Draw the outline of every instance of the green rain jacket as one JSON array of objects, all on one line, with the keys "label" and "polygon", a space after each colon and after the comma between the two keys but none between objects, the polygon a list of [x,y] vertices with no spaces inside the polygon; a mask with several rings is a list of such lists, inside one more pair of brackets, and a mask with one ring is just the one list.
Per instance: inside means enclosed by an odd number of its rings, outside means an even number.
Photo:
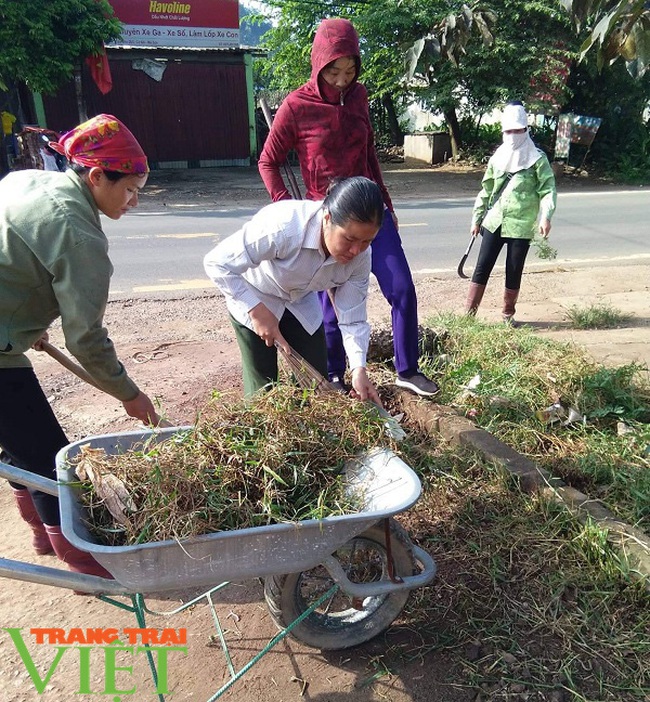
[{"label": "green rain jacket", "polygon": [[[550,221],[556,206],[557,193],[554,175],[546,155],[540,151],[540,158],[527,169],[514,173],[510,181],[506,183],[508,174],[495,168],[490,159],[483,178],[481,190],[476,199],[473,210],[472,223],[480,225],[489,231],[494,233],[501,225],[501,237],[532,239],[536,232],[538,219],[546,218]],[[498,194],[503,183],[505,186],[495,205],[492,205],[494,198]]]},{"label": "green rain jacket", "polygon": [[104,391],[122,401],[134,400],[139,391],[117,358],[113,344],[102,324],[113,267],[108,257],[108,242],[102,230],[98,209],[90,191],[81,178],[72,171],[64,173],[34,170],[12,172],[0,182],[0,369],[32,366],[25,353],[43,334],[54,320],[60,317],[66,346]]}]

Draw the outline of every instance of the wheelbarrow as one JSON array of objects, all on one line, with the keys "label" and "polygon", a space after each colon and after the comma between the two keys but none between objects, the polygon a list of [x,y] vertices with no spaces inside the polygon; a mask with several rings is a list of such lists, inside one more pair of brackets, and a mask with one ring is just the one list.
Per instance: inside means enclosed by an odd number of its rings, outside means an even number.
[{"label": "wheelbarrow", "polygon": [[[213,533],[177,541],[171,540],[124,546],[101,545],[89,530],[81,498],[81,488],[71,462],[84,446],[105,450],[107,454],[116,454],[152,441],[162,441],[191,427],[175,427],[167,429],[97,435],[67,445],[56,456],[58,482],[0,463],[0,476],[36,489],[59,496],[62,532],[75,547],[88,552],[115,577],[115,581],[0,558],[0,576],[78,590],[99,595],[107,602],[117,604],[110,596],[123,595],[131,597],[140,627],[144,625],[143,595],[204,587],[211,588],[204,594],[211,605],[210,593],[237,579],[264,578],[265,597],[270,613],[281,631],[245,668],[235,673],[218,622],[217,626],[232,677],[210,700],[216,699],[277,642],[290,635],[308,645],[320,649],[345,649],[365,642],[384,631],[400,614],[412,589],[428,584],[435,576],[436,564],[427,552],[413,544],[406,531],[391,517],[415,505],[422,488],[415,472],[391,450],[375,449],[348,463],[344,470],[345,488],[361,498],[361,508],[352,514]],[[151,672],[156,679],[155,667],[150,657]],[[174,613],[191,605],[197,598]]]}]

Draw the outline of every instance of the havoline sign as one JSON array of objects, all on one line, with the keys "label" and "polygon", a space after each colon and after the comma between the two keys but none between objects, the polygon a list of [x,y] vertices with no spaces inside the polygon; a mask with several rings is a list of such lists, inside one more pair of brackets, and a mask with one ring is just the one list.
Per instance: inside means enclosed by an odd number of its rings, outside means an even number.
[{"label": "havoline sign", "polygon": [[239,46],[239,13],[238,0],[109,0],[117,18],[124,24],[122,36],[113,45],[160,47],[186,47],[223,48]]}]

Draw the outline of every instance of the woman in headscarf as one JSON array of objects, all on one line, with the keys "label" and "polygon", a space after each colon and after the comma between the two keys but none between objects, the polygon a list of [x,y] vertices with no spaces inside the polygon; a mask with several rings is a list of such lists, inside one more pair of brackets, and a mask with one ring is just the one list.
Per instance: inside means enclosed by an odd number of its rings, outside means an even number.
[{"label": "woman in headscarf", "polygon": [[506,245],[505,285],[502,314],[504,322],[514,323],[515,306],[519,295],[524,265],[531,241],[537,230],[542,237],[547,238],[551,229],[551,218],[556,206],[556,187],[554,175],[546,155],[537,148],[530,137],[526,112],[521,102],[512,102],[505,106],[502,119],[503,142],[489,160],[473,210],[471,232],[475,238],[480,232],[482,240],[466,303],[466,313],[475,315],[481,302],[488,281],[502,247]]},{"label": "woman in headscarf", "polygon": [[[101,113],[62,136],[51,148],[66,157],[69,165],[65,172],[26,170],[10,173],[0,183],[0,445],[4,462],[55,480],[55,454],[69,442],[47,400],[25,352],[47,338],[47,328],[60,316],[66,346],[102,390],[121,401],[128,415],[148,424],[160,422],[151,400],[133,382],[118,358],[103,321],[113,267],[108,256],[108,242],[101,226],[100,212],[115,221],[138,203],[138,193],[147,181],[149,171],[146,156],[132,133],[117,118]],[[33,531],[33,544],[38,555],[53,552],[75,572],[111,577],[90,555],[74,548],[61,533],[58,498],[12,483],[19,511]]]},{"label": "woman in headscarf", "polygon": [[[418,320],[416,291],[397,227],[397,218],[382,176],[376,153],[365,85],[358,82],[361,65],[358,34],[349,19],[323,19],[316,32],[311,51],[311,79],[287,96],[276,114],[259,161],[260,174],[273,202],[291,197],[280,174],[289,150],[296,149],[308,200],[322,200],[332,179],[359,176],[370,178],[380,187],[386,210],[381,229],[372,245],[372,272],[391,308],[396,384],[419,395],[430,396],[438,392],[438,386],[419,370]],[[324,315],[328,354],[329,379],[343,389],[346,358],[338,321],[327,291],[320,294]]]}]

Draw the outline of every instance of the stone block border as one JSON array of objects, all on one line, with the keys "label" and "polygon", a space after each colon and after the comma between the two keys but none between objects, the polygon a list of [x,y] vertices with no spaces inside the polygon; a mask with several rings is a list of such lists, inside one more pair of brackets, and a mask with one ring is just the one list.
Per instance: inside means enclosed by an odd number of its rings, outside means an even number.
[{"label": "stone block border", "polygon": [[569,486],[542,468],[466,418],[458,415],[453,408],[435,404],[399,390],[398,397],[407,416],[423,431],[431,436],[438,435],[453,445],[470,447],[482,455],[484,459],[495,464],[507,475],[515,479],[520,488],[528,493],[539,492],[562,504],[583,522],[593,521],[607,532],[609,542],[618,552],[623,562],[627,563],[632,577],[643,580],[650,591],[650,537],[642,531],[624,523],[598,501]]}]

